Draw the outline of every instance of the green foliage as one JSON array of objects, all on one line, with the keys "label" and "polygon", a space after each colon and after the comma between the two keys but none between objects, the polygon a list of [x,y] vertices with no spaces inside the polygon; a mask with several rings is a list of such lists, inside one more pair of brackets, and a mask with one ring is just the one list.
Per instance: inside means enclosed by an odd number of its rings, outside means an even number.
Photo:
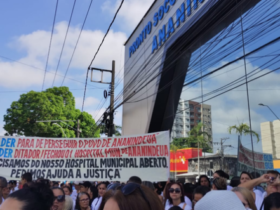
[{"label": "green foliage", "polygon": [[67,137],[76,137],[76,131],[67,126],[68,125],[76,129],[77,127],[77,120],[80,119],[80,128],[82,132],[79,137],[99,137],[99,129],[96,129],[96,125],[94,120],[91,115],[85,112],[81,113],[81,111],[75,108],[75,99],[70,91],[68,87],[53,87],[55,88],[50,88],[45,91],[39,92],[31,91],[26,94],[22,94],[19,100],[12,102],[11,107],[7,109],[7,113],[4,117],[5,124],[3,128],[7,131],[7,135],[21,135],[30,136],[53,137],[63,136],[61,128],[57,125],[50,122],[40,122],[36,123],[36,121],[49,120],[75,120],[75,122],[70,121],[65,123],[57,122],[63,129]]},{"label": "green foliage", "polygon": [[234,130],[235,132],[235,133],[241,136],[244,135],[244,136],[249,135],[252,133],[252,135],[256,137],[257,138],[257,142],[259,142],[260,138],[259,140],[259,134],[256,132],[252,130],[250,130],[250,127],[245,123],[240,123],[242,124],[231,126],[228,128],[229,135],[230,133],[231,135]]},{"label": "green foliage", "polygon": [[201,131],[202,129],[203,124],[201,123],[200,123],[188,132],[188,137],[178,138],[173,139],[172,144],[171,142],[171,147],[173,146],[178,149],[180,149],[190,147],[198,147],[198,143],[200,148],[203,148],[203,152],[212,152],[212,148],[209,146],[210,140],[211,142],[211,137],[207,132]]},{"label": "green foliage", "polygon": [[[114,136],[119,136],[123,135],[121,133],[122,127],[117,125],[114,125],[114,133],[113,131]],[[100,127],[100,133],[103,134],[108,135],[108,130],[105,125],[104,122]]]}]

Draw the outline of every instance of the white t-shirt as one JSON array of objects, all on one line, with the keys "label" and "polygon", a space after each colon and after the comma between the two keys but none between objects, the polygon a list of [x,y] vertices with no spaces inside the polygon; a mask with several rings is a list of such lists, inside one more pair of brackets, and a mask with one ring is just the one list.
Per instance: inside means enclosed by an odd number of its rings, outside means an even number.
[{"label": "white t-shirt", "polygon": [[260,210],[261,208],[262,202],[263,204],[263,199],[259,194],[255,193],[255,204],[257,208],[257,210]]},{"label": "white t-shirt", "polygon": [[[186,196],[184,196],[184,200],[187,205],[186,204],[185,210],[188,210],[190,206],[190,210],[192,209],[192,203],[190,199]],[[166,210],[167,210],[173,206],[173,205],[169,203],[169,200],[166,200],[165,209]],[[179,205],[182,209],[183,206],[182,204],[182,207],[180,206],[182,203]]]},{"label": "white t-shirt", "polygon": [[3,196],[2,199],[2,204],[1,202],[0,206],[3,204],[4,200]]},{"label": "white t-shirt", "polygon": [[100,206],[102,201],[102,197],[97,197],[99,198],[95,198],[92,203],[91,208],[91,210],[98,210]]},{"label": "white t-shirt", "polygon": [[231,191],[232,189],[232,187],[228,185],[227,186],[227,190]]},{"label": "white t-shirt", "polygon": [[[178,205],[178,206],[182,208],[184,210],[192,210],[192,206],[189,205],[184,202],[183,202]],[[170,205],[165,207],[165,210],[168,210],[172,207],[174,206],[171,204]],[[184,206],[185,204],[185,208]]]}]

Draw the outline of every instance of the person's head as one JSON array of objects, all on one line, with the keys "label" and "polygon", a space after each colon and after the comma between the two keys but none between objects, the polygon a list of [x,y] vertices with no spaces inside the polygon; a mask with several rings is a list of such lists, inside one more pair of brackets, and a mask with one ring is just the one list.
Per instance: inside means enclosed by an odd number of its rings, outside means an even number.
[{"label": "person's head", "polygon": [[80,190],[80,182],[76,181],[75,183],[74,181],[74,187],[77,192],[81,191]]},{"label": "person's head", "polygon": [[64,210],[72,210],[73,208],[73,201],[72,197],[71,197],[67,195],[65,195],[65,203],[63,209]]},{"label": "person's head", "polygon": [[66,185],[62,182],[61,184],[60,182],[60,186],[61,188]]},{"label": "person's head", "polygon": [[252,194],[248,189],[239,187],[234,187],[232,190],[237,196],[246,208],[249,208],[253,210],[257,210],[255,203],[255,201]]},{"label": "person's head", "polygon": [[262,210],[280,210],[280,193],[278,192],[274,193],[272,193],[264,199],[263,203],[264,209]]},{"label": "person's head", "polygon": [[2,197],[5,199],[9,196],[10,192],[10,188],[9,187],[5,187],[4,189],[3,187],[2,193]]},{"label": "person's head", "polygon": [[211,186],[210,181],[208,177],[209,176],[203,175],[202,174],[199,178],[198,183],[198,185],[203,186],[209,187],[210,189]]},{"label": "person's head", "polygon": [[244,206],[238,198],[234,192],[226,190],[222,190],[218,191],[212,191],[208,193],[195,205],[194,210],[246,210]]},{"label": "person's head", "polygon": [[[266,190],[267,194],[268,195],[275,192],[280,192],[279,186],[275,185],[273,185],[273,182],[267,182],[267,186]],[[274,170],[270,170],[266,172],[268,173],[267,174],[270,178],[271,179],[276,180],[276,179],[279,175],[280,174],[276,171]]]},{"label": "person's head", "polygon": [[72,188],[69,187],[71,186],[64,185],[62,188],[65,194],[66,195],[71,196],[72,192]]},{"label": "person's head", "polygon": [[205,186],[197,186],[199,187],[195,188],[193,195],[193,207],[194,207],[196,203],[210,191],[210,188]]},{"label": "person's head", "polygon": [[229,179],[229,175],[222,170],[218,170],[214,172],[216,173],[213,174],[213,178],[224,177],[222,178]]},{"label": "person's head", "polygon": [[252,175],[249,173],[245,171],[243,171],[240,176],[240,183],[242,184],[253,179]]},{"label": "person's head", "polygon": [[63,190],[61,188],[57,187],[53,187],[52,189],[55,199],[53,203],[53,205],[54,209],[58,210],[62,210],[65,202],[65,194]]},{"label": "person's head", "polygon": [[106,193],[107,187],[107,183],[103,182],[102,182],[98,184],[97,186],[98,192],[98,194],[100,197],[104,197],[102,196]]},{"label": "person's head", "polygon": [[167,196],[166,199],[168,199],[171,204],[173,204],[173,201],[177,200],[181,200],[179,201],[184,202],[184,192],[183,187],[180,182],[179,184],[177,181],[177,183],[173,183],[168,190]]},{"label": "person's head", "polygon": [[127,183],[132,183],[130,182],[135,183],[136,183],[140,185],[142,184],[142,182],[141,178],[140,178],[137,176],[133,176],[131,177],[130,177]]},{"label": "person's head", "polygon": [[219,177],[214,179],[213,178],[212,189],[213,190],[226,190],[227,188],[227,183],[225,178]]},{"label": "person's head", "polygon": [[167,210],[183,210],[181,207],[177,206],[172,206],[172,207]]},{"label": "person's head", "polygon": [[98,190],[96,186],[92,185],[88,190],[88,194],[89,194],[91,200],[93,200],[98,197]]},{"label": "person's head", "polygon": [[53,183],[52,187],[59,187],[59,183],[55,181],[53,181]]},{"label": "person's head", "polygon": [[146,210],[163,210],[164,208],[163,204],[161,202],[158,198],[158,197],[153,191],[146,187],[135,183],[129,183],[125,185],[124,185],[121,190],[112,191],[112,190],[108,191],[104,196],[105,197],[109,196],[109,200],[108,198],[104,206],[100,206],[100,210],[127,210],[125,209],[141,210],[145,209]]},{"label": "person's head", "polygon": [[8,196],[8,197],[1,206],[1,210],[33,210],[37,209],[44,210],[50,210],[51,207],[53,203],[54,197],[52,190],[46,185],[43,183],[35,183],[22,189],[14,192]]},{"label": "person's head", "polygon": [[28,172],[24,174],[21,176],[21,184],[24,185],[32,182],[32,174]]},{"label": "person's head", "polygon": [[80,184],[80,192],[88,192],[88,190],[91,186],[91,183],[88,181],[86,181]]},{"label": "person's head", "polygon": [[237,187],[240,183],[240,177],[236,176],[232,177],[232,178],[230,182],[230,186],[233,187]]},{"label": "person's head", "polygon": [[88,193],[84,192],[80,192],[77,196],[76,203],[76,205],[75,209],[79,210],[84,209],[88,207],[90,203],[90,197]]},{"label": "person's head", "polygon": [[3,189],[7,187],[8,185],[6,178],[0,176],[0,196],[2,196],[3,190]]},{"label": "person's head", "polygon": [[156,192],[156,190],[157,190],[152,182],[148,181],[144,181],[143,180],[142,185],[147,187],[151,189],[152,191]]},{"label": "person's head", "polygon": [[11,189],[15,188],[14,187],[13,181],[11,179],[8,183],[8,187]]}]

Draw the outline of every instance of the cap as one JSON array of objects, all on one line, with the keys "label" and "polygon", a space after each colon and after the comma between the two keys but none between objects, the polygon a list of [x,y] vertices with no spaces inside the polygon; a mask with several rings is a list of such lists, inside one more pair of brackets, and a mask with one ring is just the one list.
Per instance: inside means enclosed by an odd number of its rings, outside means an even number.
[{"label": "cap", "polygon": [[211,210],[246,210],[246,209],[235,193],[231,191],[223,190],[215,190],[208,193],[200,200],[196,203],[194,210],[206,210],[204,209]]}]

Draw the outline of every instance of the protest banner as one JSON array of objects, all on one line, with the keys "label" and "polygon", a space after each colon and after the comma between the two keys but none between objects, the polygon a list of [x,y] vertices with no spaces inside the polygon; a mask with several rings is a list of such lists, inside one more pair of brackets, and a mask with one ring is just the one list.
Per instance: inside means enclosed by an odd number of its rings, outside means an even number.
[{"label": "protest banner", "polygon": [[237,176],[241,176],[239,175],[244,171],[246,171],[250,173],[252,172],[256,172],[260,174],[260,175],[265,174],[267,170],[273,170],[273,159],[272,154],[256,152],[254,152],[255,169],[254,170],[253,154],[252,150],[248,149],[242,145],[242,144],[239,137],[238,142],[238,157],[237,172]]},{"label": "protest banner", "polygon": [[40,177],[51,180],[60,181],[66,180],[75,181],[102,181],[106,180],[111,181],[126,181],[132,176],[139,176],[142,180],[157,181],[166,181],[169,176],[169,132],[158,132],[149,134],[133,136],[125,136],[105,138],[53,138],[31,137],[19,137],[5,136],[1,137],[0,148],[0,175],[9,180],[19,180],[24,172],[32,172],[34,180]]}]

